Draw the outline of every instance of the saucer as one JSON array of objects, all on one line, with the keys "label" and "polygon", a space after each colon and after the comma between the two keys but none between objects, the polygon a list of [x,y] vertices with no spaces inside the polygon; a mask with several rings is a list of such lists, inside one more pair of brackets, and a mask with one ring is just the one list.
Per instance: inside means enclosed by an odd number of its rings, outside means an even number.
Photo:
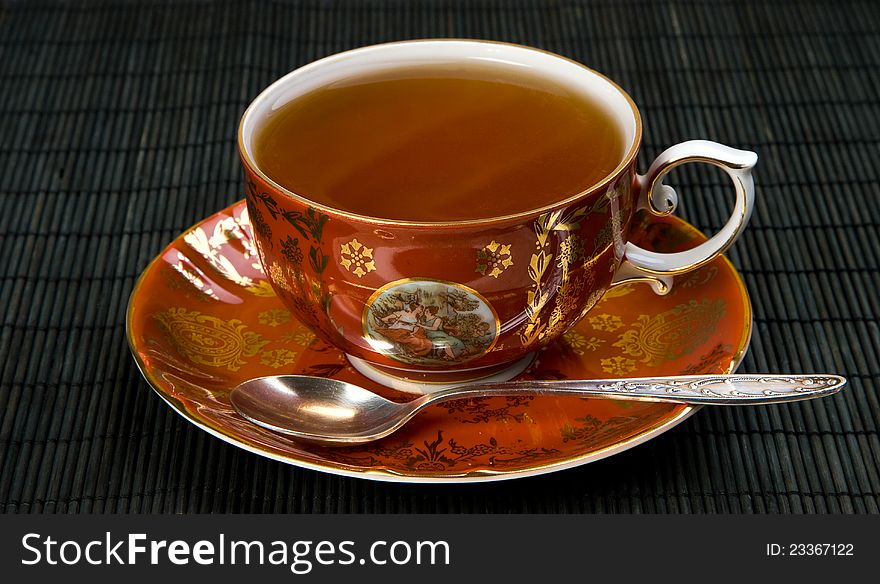
[{"label": "saucer", "polygon": [[[146,269],[132,291],[127,313],[127,336],[134,357],[145,379],[168,404],[190,422],[229,443],[274,460],[341,475],[397,482],[475,482],[530,476],[577,466],[621,452],[665,432],[691,415],[696,408],[682,405],[546,396],[493,397],[444,402],[425,411],[398,432],[381,441],[356,447],[336,448],[303,444],[248,423],[233,410],[227,397],[231,389],[246,379],[274,374],[300,374],[325,376],[352,382],[402,402],[411,396],[375,383],[357,371],[339,350],[318,340],[278,301],[262,270],[251,237],[251,227],[243,200],[193,226],[169,245]],[[747,350],[751,329],[751,310],[746,289],[732,265],[722,257],[696,271],[676,278],[671,293],[657,297],[648,285],[630,284],[609,289],[601,301],[559,341],[541,350],[519,379],[567,379],[627,377],[733,372]],[[706,239],[697,229],[674,217],[657,218],[637,215],[633,242],[648,249],[667,252],[684,250]]]}]

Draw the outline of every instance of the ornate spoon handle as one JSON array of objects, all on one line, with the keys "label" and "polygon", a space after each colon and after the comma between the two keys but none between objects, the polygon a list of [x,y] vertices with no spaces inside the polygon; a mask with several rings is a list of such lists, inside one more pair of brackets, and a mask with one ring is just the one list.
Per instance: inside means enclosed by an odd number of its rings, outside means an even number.
[{"label": "ornate spoon handle", "polygon": [[420,398],[421,406],[451,399],[494,395],[537,394],[549,394],[691,404],[738,405],[768,404],[804,400],[834,394],[847,384],[842,376],[821,374],[799,375],[741,375],[733,374],[597,380],[529,381],[477,384],[439,391]]}]

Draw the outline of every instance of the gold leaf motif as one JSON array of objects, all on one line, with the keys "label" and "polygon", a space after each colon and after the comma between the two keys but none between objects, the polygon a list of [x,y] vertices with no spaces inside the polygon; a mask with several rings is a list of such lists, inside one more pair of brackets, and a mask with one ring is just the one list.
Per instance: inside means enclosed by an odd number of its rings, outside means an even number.
[{"label": "gold leaf motif", "polygon": [[558,257],[557,266],[566,271],[577,261],[584,255],[584,246],[581,238],[574,234],[570,234],[560,245],[560,252]]},{"label": "gold leaf motif", "polygon": [[548,332],[549,335],[559,330],[557,323],[571,322],[571,317],[578,306],[581,295],[586,286],[592,285],[593,276],[591,272],[586,272],[584,276],[578,277],[570,277],[568,270],[563,270],[563,280],[557,292],[556,301],[556,305],[550,316],[549,326],[554,332]]},{"label": "gold leaf motif", "polygon": [[587,318],[594,330],[605,331],[612,332],[620,328],[623,324],[622,320],[618,315],[600,314]]},{"label": "gold leaf motif", "polygon": [[594,351],[598,350],[601,346],[601,345],[605,343],[605,340],[596,337],[592,337],[586,341],[585,348],[590,349],[588,350]]},{"label": "gold leaf motif", "polygon": [[[639,418],[632,416],[616,416],[606,420],[601,420],[589,414],[580,418],[575,418],[576,425],[567,423],[560,429],[563,442],[576,441],[584,445],[594,445],[601,444],[612,437],[620,437],[621,429],[625,429]],[[617,401],[618,407],[624,407],[631,402]]]},{"label": "gold leaf motif", "polygon": [[292,293],[293,289],[286,277],[282,268],[278,262],[273,261],[269,269],[269,275],[273,282],[285,290]]},{"label": "gold leaf motif", "polygon": [[540,336],[555,336],[565,331],[569,324],[563,318],[563,314],[560,307],[556,306],[548,319],[546,328]]},{"label": "gold leaf motif", "polygon": [[714,332],[718,323],[725,313],[725,304],[723,300],[711,301],[707,299],[700,302],[693,300],[686,304],[681,304],[672,309],[654,316],[641,315],[631,329],[623,333],[613,346],[621,348],[625,354],[638,358],[652,367],[683,356],[705,343]]},{"label": "gold leaf motif", "polygon": [[609,358],[601,359],[600,363],[604,372],[614,375],[625,375],[635,370],[636,366],[634,360],[619,356]]},{"label": "gold leaf motif", "polygon": [[585,354],[585,350],[595,351],[606,341],[593,336],[588,339],[581,333],[572,330],[566,333],[563,337],[564,339],[575,354],[581,355]]},{"label": "gold leaf motif", "polygon": [[476,267],[475,271],[483,275],[487,275],[497,279],[507,268],[513,265],[510,244],[504,245],[493,240],[481,250],[477,251],[476,262]]},{"label": "gold leaf motif", "polygon": [[723,372],[723,363],[729,362],[734,352],[733,346],[723,343],[719,343],[712,348],[709,352],[701,356],[698,362],[689,365],[681,370],[681,374],[688,375],[719,373]]},{"label": "gold leaf motif", "polygon": [[231,371],[236,371],[246,362],[244,358],[253,356],[265,346],[268,342],[255,332],[246,331],[247,326],[236,319],[225,321],[219,318],[180,308],[172,308],[164,312],[156,313],[153,317],[165,331],[175,346],[192,362],[215,367],[225,367]]},{"label": "gold leaf motif", "polygon": [[708,265],[688,275],[678,286],[680,288],[690,288],[704,285],[711,281],[718,274],[718,267],[714,265]]},{"label": "gold leaf motif", "polygon": [[[534,221],[535,240],[535,251],[531,256],[527,272],[532,284],[528,294],[528,303],[525,311],[527,319],[526,323],[518,333],[523,346],[528,346],[548,336],[552,336],[565,329],[564,323],[567,319],[566,308],[570,309],[571,300],[576,301],[580,290],[576,291],[568,287],[571,268],[579,259],[583,259],[585,273],[590,277],[593,258],[587,257],[582,239],[575,232],[581,228],[583,220],[595,213],[608,213],[608,200],[604,197],[599,197],[591,207],[586,206],[573,209],[563,209],[541,215]],[[545,274],[552,265],[554,269],[550,269],[550,281],[555,282],[556,293],[562,292],[563,307],[557,304],[547,323],[543,323],[541,313],[550,299],[550,292],[545,290]],[[552,263],[554,258],[549,237],[554,231],[561,240],[556,265]],[[591,281],[585,283],[593,285]]]},{"label": "gold leaf motif", "polygon": [[373,256],[373,249],[362,244],[356,238],[340,246],[340,264],[348,271],[360,278],[372,271],[376,270],[375,262]]},{"label": "gold leaf motif", "polygon": [[316,335],[312,331],[305,329],[302,330],[289,332],[283,334],[281,337],[282,342],[292,343],[304,348],[307,348],[312,345],[316,339]]},{"label": "gold leaf motif", "polygon": [[532,280],[536,282],[541,280],[545,271],[552,259],[552,254],[550,254],[540,251],[532,256],[529,265],[528,274]]},{"label": "gold leaf motif", "polygon": [[612,220],[608,220],[597,232],[593,243],[594,249],[601,250],[607,248],[613,241],[614,226]]},{"label": "gold leaf motif", "polygon": [[291,313],[287,310],[281,309],[272,309],[264,311],[258,313],[258,320],[260,324],[272,327],[276,327],[290,321],[291,317]]},{"label": "gold leaf motif", "polygon": [[261,364],[277,369],[285,365],[291,364],[295,362],[297,356],[296,352],[281,348],[279,349],[263,351],[261,355]]},{"label": "gold leaf motif", "polygon": [[586,344],[586,338],[580,333],[574,331],[570,331],[563,336],[565,341],[574,352],[579,355],[583,355]]}]

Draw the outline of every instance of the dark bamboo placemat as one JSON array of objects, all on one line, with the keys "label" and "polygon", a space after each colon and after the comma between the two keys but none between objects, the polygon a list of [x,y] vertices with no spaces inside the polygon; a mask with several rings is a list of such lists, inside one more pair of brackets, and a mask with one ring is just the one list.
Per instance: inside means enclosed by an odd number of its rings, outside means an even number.
[{"label": "dark bamboo placemat", "polygon": [[[0,2],[0,510],[8,512],[615,512],[876,513],[880,502],[880,325],[880,195],[877,166],[880,129],[880,2],[650,1],[646,0],[465,2],[341,1],[183,2]],[[293,68],[333,52],[376,42],[419,37],[491,38],[538,46],[590,64],[618,81],[639,102],[647,125],[642,166],[663,148],[684,139],[707,138],[759,151],[759,199],[750,228],[729,255],[744,275],[754,303],[756,327],[744,371],[825,371],[846,373],[852,386],[829,400],[768,408],[706,409],[665,436],[605,461],[546,477],[485,485],[392,485],[340,478],[270,462],[226,445],[184,422],[155,396],[138,374],[125,343],[123,317],[129,291],[145,264],[184,228],[243,195],[233,136],[241,111],[263,86]],[[731,202],[727,179],[713,172],[687,169],[675,176],[689,219],[706,228],[720,225]]]}]

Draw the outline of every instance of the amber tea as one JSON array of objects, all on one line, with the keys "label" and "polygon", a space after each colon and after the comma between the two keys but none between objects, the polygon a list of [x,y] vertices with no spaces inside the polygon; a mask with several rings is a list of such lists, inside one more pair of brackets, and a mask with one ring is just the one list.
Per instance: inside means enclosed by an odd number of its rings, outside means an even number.
[{"label": "amber tea", "polygon": [[302,95],[272,113],[256,135],[254,154],[257,164],[273,181],[308,199],[352,213],[388,219],[437,222],[495,217],[528,211],[568,198],[600,182],[614,170],[625,155],[623,133],[611,113],[601,104],[536,75],[494,66],[433,65],[398,69],[351,78]]}]

